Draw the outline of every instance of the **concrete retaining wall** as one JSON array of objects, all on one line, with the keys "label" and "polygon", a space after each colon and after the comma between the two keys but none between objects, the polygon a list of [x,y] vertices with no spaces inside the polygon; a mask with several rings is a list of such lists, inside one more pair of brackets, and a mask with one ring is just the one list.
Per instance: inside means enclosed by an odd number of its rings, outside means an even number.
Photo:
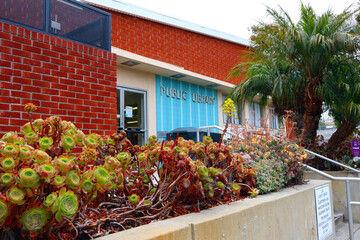
[{"label": "concrete retaining wall", "polygon": [[[327,184],[331,184],[331,181],[312,180],[307,184],[284,189],[274,193],[259,196],[253,199],[247,199],[201,211],[200,213],[194,213],[162,221],[156,222],[100,238],[103,240],[120,240],[124,239],[129,240],[193,240],[252,240],[267,239],[286,240],[293,239],[291,240],[317,239],[317,225],[315,205],[315,188]],[[326,240],[335,239],[335,231],[333,221],[333,234]]]},{"label": "concrete retaining wall", "polygon": [[[345,219],[348,220],[348,215],[346,193],[346,185],[344,181],[332,181],[332,186],[334,206],[334,211],[340,213],[344,213]],[[352,201],[360,201],[360,182],[354,182],[350,182],[351,194]],[[360,177],[360,174],[352,172],[342,171],[326,171],[324,172],[335,177]],[[314,172],[309,171],[305,173],[305,178],[310,179],[327,180],[327,178],[320,175]],[[353,206],[353,218],[354,222],[360,223],[360,206]]]}]

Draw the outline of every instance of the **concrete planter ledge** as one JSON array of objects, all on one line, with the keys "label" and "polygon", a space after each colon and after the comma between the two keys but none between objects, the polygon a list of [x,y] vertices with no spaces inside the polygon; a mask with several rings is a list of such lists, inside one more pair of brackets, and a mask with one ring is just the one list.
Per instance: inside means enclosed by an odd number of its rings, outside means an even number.
[{"label": "concrete planter ledge", "polygon": [[[156,222],[99,238],[103,240],[191,240],[223,240],[252,239],[256,240],[263,239],[289,240],[317,239],[317,224],[315,204],[315,188],[328,184],[330,184],[331,191],[331,181],[325,180],[311,180],[307,184],[283,189],[277,192],[259,196],[253,199],[246,199],[224,205],[201,211],[200,213],[194,213]],[[335,239],[335,230],[334,223],[332,220],[333,228],[333,234],[326,239]]]}]

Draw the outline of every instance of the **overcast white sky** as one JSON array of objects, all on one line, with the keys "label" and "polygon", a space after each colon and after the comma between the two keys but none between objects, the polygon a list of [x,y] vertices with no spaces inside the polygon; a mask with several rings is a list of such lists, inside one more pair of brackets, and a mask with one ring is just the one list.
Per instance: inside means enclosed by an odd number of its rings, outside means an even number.
[{"label": "overcast white sky", "polygon": [[[300,0],[181,0],[177,1],[165,0],[122,0],[122,1],[173,17],[191,22],[209,28],[247,39],[251,34],[250,27],[255,24],[259,20],[266,20],[266,6],[275,8],[279,5],[292,16],[292,19],[297,21],[299,17]],[[304,5],[311,2],[311,6],[315,9],[316,13],[320,14],[330,8],[336,13],[342,12],[345,8],[353,3],[357,6],[357,0],[303,0]]]}]

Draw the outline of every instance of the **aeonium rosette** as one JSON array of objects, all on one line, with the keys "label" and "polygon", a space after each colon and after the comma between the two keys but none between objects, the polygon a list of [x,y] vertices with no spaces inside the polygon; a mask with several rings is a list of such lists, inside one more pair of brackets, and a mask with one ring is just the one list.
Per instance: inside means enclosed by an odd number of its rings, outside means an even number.
[{"label": "aeonium rosette", "polygon": [[60,222],[61,221],[63,217],[70,218],[74,217],[74,216],[77,211],[79,205],[77,196],[75,195],[73,191],[66,191],[66,188],[61,188],[59,195],[55,203],[54,204],[52,211],[54,213],[56,213],[56,220]]},{"label": "aeonium rosette", "polygon": [[3,141],[9,143],[14,143],[17,139],[18,137],[16,133],[14,132],[7,132],[6,135],[5,133],[1,139]]},{"label": "aeonium rosette", "polygon": [[19,150],[18,146],[14,146],[16,145],[9,143],[5,145],[2,150],[2,154],[6,157],[9,157],[16,158],[18,154],[18,150]]},{"label": "aeonium rosette", "polygon": [[40,232],[47,223],[51,215],[50,212],[49,212],[42,207],[38,207],[34,206],[29,209],[25,211],[21,219],[20,220],[21,225],[22,223],[22,228],[26,231],[28,231],[34,233]]},{"label": "aeonium rosette", "polygon": [[31,168],[23,168],[18,172],[18,176],[16,178],[17,183],[21,186],[24,187],[37,187],[39,184],[40,177],[39,176],[35,170]]},{"label": "aeonium rosette", "polygon": [[60,172],[66,172],[74,163],[75,165],[74,161],[69,158],[69,156],[62,155],[60,156],[55,158],[54,162],[56,166],[58,166],[60,168]]},{"label": "aeonium rosette", "polygon": [[24,201],[25,196],[25,192],[24,190],[17,187],[16,186],[12,186],[11,188],[7,190],[6,195],[10,202],[15,203],[13,204],[21,205],[25,203],[25,199]]},{"label": "aeonium rosette", "polygon": [[53,139],[50,137],[41,137],[43,138],[39,139],[39,144],[41,149],[43,150],[47,150],[51,148],[53,143]]},{"label": "aeonium rosette", "polygon": [[45,162],[48,162],[50,160],[50,156],[45,152],[41,150],[38,149],[34,151],[33,158],[35,163],[41,164]]},{"label": "aeonium rosette", "polygon": [[8,173],[4,173],[0,174],[0,186],[10,186],[15,183],[15,175],[13,173],[7,172]]},{"label": "aeonium rosette", "polygon": [[75,141],[73,136],[69,135],[65,135],[63,136],[62,137],[60,142],[60,146],[63,147],[66,152],[70,152],[71,150],[71,149],[75,147]]},{"label": "aeonium rosette", "polygon": [[9,215],[10,212],[9,205],[4,199],[0,198],[0,228],[2,225],[6,220]]},{"label": "aeonium rosette", "polygon": [[11,157],[6,157],[1,160],[0,158],[1,163],[1,167],[3,171],[10,171],[15,168],[18,164],[18,161]]},{"label": "aeonium rosette", "polygon": [[70,188],[75,189],[79,187],[81,182],[81,179],[77,171],[73,170],[67,171],[66,178],[65,182]]}]

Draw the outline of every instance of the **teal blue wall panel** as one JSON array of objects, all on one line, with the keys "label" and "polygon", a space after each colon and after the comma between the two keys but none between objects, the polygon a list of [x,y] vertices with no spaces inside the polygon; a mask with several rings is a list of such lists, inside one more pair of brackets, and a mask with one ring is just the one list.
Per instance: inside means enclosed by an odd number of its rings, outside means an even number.
[{"label": "teal blue wall panel", "polygon": [[217,90],[174,79],[157,75],[156,76],[156,95],[157,127],[157,131],[170,131],[176,128],[185,127],[198,127],[212,125],[218,125],[218,107]]}]

